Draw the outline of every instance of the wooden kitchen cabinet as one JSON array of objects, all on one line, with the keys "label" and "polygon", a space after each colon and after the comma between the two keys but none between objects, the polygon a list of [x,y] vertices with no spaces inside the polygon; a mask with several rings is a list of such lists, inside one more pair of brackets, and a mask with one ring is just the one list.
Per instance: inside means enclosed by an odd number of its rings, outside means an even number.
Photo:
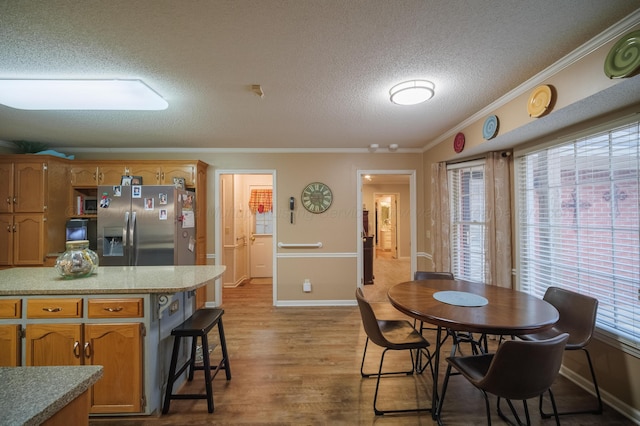
[{"label": "wooden kitchen cabinet", "polygon": [[194,188],[196,184],[198,165],[194,162],[176,162],[158,161],[144,162],[143,161],[130,163],[128,166],[130,176],[141,176],[144,185],[174,185],[173,178],[181,178],[185,179],[185,185],[189,188]]},{"label": "wooden kitchen cabinet", "polygon": [[[21,365],[21,326],[18,324],[2,324],[0,327],[0,367],[13,367]],[[22,314],[22,299],[0,299],[0,319],[19,320]]]},{"label": "wooden kitchen cabinet", "polygon": [[42,324],[28,324],[26,327],[26,366],[33,366],[83,365],[83,360],[84,341],[82,338],[82,324]]},{"label": "wooden kitchen cabinet", "polygon": [[17,161],[11,161],[0,163],[0,199],[2,202],[0,205],[0,213],[44,212],[46,207],[46,199],[45,194],[47,173],[47,165],[41,161]]},{"label": "wooden kitchen cabinet", "polygon": [[143,411],[142,346],[142,323],[115,323],[113,324],[28,324],[26,328],[27,366],[79,365],[103,365],[103,378],[92,387],[90,413],[137,413]]},{"label": "wooden kitchen cabinet", "polygon": [[2,214],[0,217],[0,266],[16,266],[39,265],[43,264],[45,256],[45,214]]},{"label": "wooden kitchen cabinet", "polygon": [[[79,323],[27,323],[26,328],[26,364],[32,366],[77,365],[103,365],[103,378],[91,388],[91,414],[118,413],[138,413],[144,411],[143,374],[143,346],[144,326],[141,322],[87,323],[83,319],[83,299],[73,298],[46,298],[27,300],[27,319],[42,319],[78,318]],[[142,298],[88,299],[87,318],[121,318],[126,316],[143,317]]]},{"label": "wooden kitchen cabinet", "polygon": [[122,176],[127,174],[127,168],[120,161],[116,164],[112,164],[104,162],[100,163],[93,161],[74,163],[70,169],[71,185],[74,187],[94,187],[100,185],[120,185]]},{"label": "wooden kitchen cabinet", "polygon": [[114,324],[84,324],[85,340],[88,344],[86,353],[85,364],[100,365],[104,366],[104,373],[102,379],[93,386],[90,413],[137,413],[143,411],[143,379],[142,350],[143,346],[142,329],[142,323],[116,323]]},{"label": "wooden kitchen cabinet", "polygon": [[20,338],[21,326],[17,324],[7,324],[5,325],[0,325],[0,367],[15,367],[21,365],[21,340]]},{"label": "wooden kitchen cabinet", "polygon": [[64,251],[66,211],[68,204],[68,160],[42,155],[8,155],[0,157],[0,266],[12,266],[43,265],[46,253],[50,251],[59,252]]}]

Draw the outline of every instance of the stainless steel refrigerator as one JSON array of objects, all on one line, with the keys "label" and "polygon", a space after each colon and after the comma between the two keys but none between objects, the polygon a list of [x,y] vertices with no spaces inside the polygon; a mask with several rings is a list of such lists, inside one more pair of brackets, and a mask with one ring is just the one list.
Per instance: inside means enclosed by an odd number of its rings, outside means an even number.
[{"label": "stainless steel refrigerator", "polygon": [[195,264],[196,229],[195,224],[195,196],[193,192],[177,189],[173,186],[141,185],[98,186],[97,250],[100,266],[109,266],[184,265]]}]

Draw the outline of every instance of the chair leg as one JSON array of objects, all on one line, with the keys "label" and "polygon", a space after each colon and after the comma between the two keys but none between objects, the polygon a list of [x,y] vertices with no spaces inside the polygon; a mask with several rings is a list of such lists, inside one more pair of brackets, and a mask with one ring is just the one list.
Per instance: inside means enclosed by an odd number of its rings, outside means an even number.
[{"label": "chair leg", "polygon": [[389,349],[387,348],[383,350],[378,371],[375,391],[374,396],[373,406],[375,415],[382,415],[390,413],[395,413],[418,412],[431,411],[431,408],[414,408],[410,409],[388,410],[379,410],[377,407],[377,401],[380,382],[381,377],[386,374],[395,374],[393,373],[382,373],[384,358],[386,353]]},{"label": "chair leg", "polygon": [[[556,414],[560,415],[587,414],[602,414],[603,410],[603,405],[592,362],[590,355],[587,349],[581,348],[584,352],[586,356],[594,387],[596,395],[597,403],[597,408],[591,409],[572,411],[560,412]],[[555,414],[550,414],[543,411],[542,402],[542,397],[541,395],[539,405],[540,413],[543,418],[550,418]]]},{"label": "chair leg", "polygon": [[[208,349],[208,338],[206,334],[201,336],[201,340],[203,351],[203,366],[205,381],[206,394],[207,398],[208,412],[213,414],[214,410],[213,391],[212,384],[211,369],[209,356]],[[194,336],[194,342],[196,339]]]},{"label": "chair leg", "polygon": [[388,372],[380,373],[382,372],[374,373],[367,373],[363,371],[364,367],[366,354],[369,341],[369,338],[367,337],[365,344],[361,365],[360,374],[361,372],[361,377],[366,378],[373,376],[377,376],[380,375],[384,376],[389,375],[402,375],[400,374],[409,375],[413,375],[416,371],[416,360],[414,360],[412,351],[410,351],[412,365],[412,369],[407,371],[398,371]]},{"label": "chair leg", "polygon": [[435,373],[433,365],[433,361],[435,356],[435,354],[431,354],[429,350],[425,348],[426,349],[422,349],[418,350],[418,356],[421,361],[423,356],[424,356],[428,359],[427,360],[425,364],[421,364],[422,361],[419,362],[420,368],[416,371],[421,374],[422,374],[428,365],[430,367],[432,379],[433,378],[435,377]]},{"label": "chair leg", "polygon": [[365,343],[361,365],[360,371],[362,377],[370,377],[370,374],[365,374],[363,371],[363,369],[365,361],[366,353],[369,341],[369,339],[367,336]]},{"label": "chair leg", "polygon": [[515,423],[510,420],[504,413],[501,409],[500,403],[502,398],[498,397],[497,402],[497,412],[500,418],[510,425],[514,425],[523,426],[525,425],[530,426],[531,424],[527,401],[526,400],[522,400],[525,415],[526,423],[522,423],[517,411],[510,400],[506,399],[508,405],[515,420]]}]

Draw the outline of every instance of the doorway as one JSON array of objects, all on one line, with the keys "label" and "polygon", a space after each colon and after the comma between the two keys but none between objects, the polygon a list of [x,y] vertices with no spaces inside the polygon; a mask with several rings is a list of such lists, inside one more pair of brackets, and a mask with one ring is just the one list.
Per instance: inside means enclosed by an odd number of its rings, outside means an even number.
[{"label": "doorway", "polygon": [[255,281],[261,284],[268,283],[272,286],[273,304],[277,299],[275,248],[277,227],[274,218],[276,200],[274,184],[276,171],[217,170],[215,174],[214,197],[215,213],[215,264],[227,266],[222,278],[222,286],[217,286],[215,290],[216,305],[222,304],[222,288],[249,286]]},{"label": "doorway", "polygon": [[382,257],[396,259],[398,258],[398,224],[397,220],[398,202],[399,194],[394,193],[388,194],[374,193],[375,207],[375,258]]},{"label": "doorway", "polygon": [[[367,298],[373,301],[385,301],[387,288],[399,282],[410,280],[416,268],[417,261],[416,244],[417,221],[416,216],[416,187],[414,170],[359,170],[357,176],[359,217],[363,218],[358,224],[358,278]],[[363,269],[365,265],[363,241],[368,240],[364,237],[373,238],[374,251],[373,268],[373,285],[365,285]],[[368,225],[363,224],[366,217]]]}]

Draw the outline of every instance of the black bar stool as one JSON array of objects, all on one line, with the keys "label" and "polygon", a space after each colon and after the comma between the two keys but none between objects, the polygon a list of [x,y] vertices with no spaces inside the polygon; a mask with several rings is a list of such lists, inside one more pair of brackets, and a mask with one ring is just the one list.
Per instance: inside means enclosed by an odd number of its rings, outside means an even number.
[{"label": "black bar stool", "polygon": [[[212,308],[204,308],[198,310],[180,325],[173,329],[171,333],[174,337],[174,342],[166,392],[162,412],[164,414],[168,413],[171,399],[207,399],[209,413],[214,412],[212,381],[220,370],[225,370],[227,380],[231,380],[231,374],[222,320],[224,309]],[[189,367],[188,380],[192,382],[195,370],[204,370],[206,394],[173,394],[174,381]],[[209,356],[209,348],[207,334],[217,324],[222,352],[222,357],[217,365],[211,366]],[[192,337],[190,358],[176,371],[179,354],[180,343],[182,338]],[[203,361],[203,365],[196,365],[197,337],[201,338]]]}]

